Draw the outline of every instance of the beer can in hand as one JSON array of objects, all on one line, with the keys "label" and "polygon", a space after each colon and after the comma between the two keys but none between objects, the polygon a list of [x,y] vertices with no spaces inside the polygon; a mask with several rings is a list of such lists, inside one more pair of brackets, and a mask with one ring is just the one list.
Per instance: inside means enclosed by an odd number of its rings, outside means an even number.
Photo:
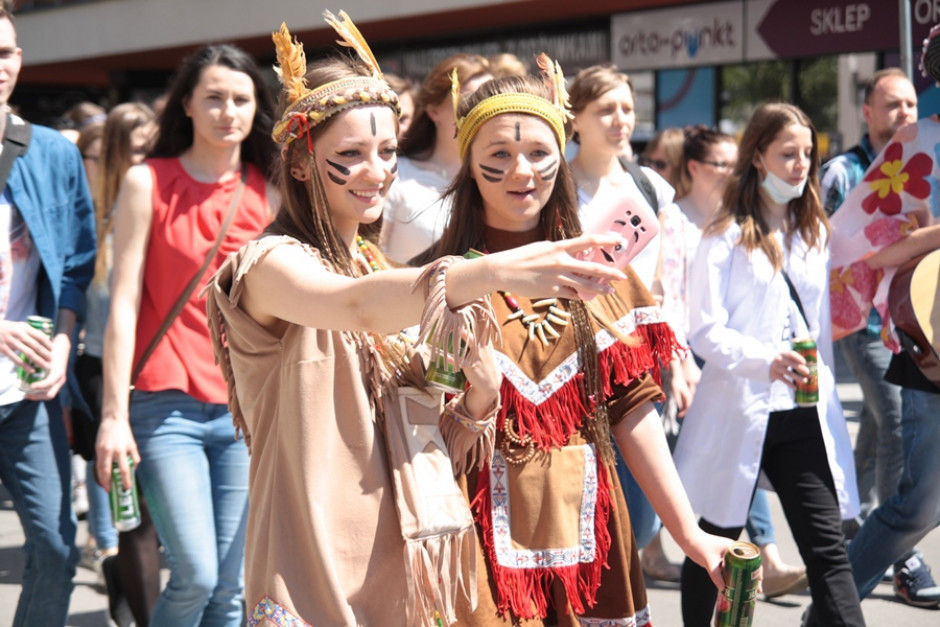
[{"label": "beer can in hand", "polygon": [[809,337],[794,339],[792,344],[793,350],[803,356],[806,361],[806,365],[810,374],[804,379],[797,377],[795,395],[795,402],[800,407],[814,407],[819,401],[817,347],[814,340]]},{"label": "beer can in hand", "polygon": [[715,627],[751,627],[756,605],[761,563],[760,549],[756,545],[746,542],[734,542],[726,553],[724,561],[724,574],[725,588],[719,595],[715,618]]},{"label": "beer can in hand", "polygon": [[130,489],[124,489],[121,472],[117,463],[113,462],[111,488],[109,496],[113,525],[119,531],[129,531],[138,527],[141,523],[141,518],[138,493],[133,461],[129,456],[128,463],[132,479]]},{"label": "beer can in hand", "polygon": [[[453,350],[453,336],[448,336],[448,345],[440,351],[435,358],[431,359],[426,371],[425,376],[428,383],[446,393],[451,394],[456,394],[464,391],[467,381],[465,374],[456,367],[456,360]],[[461,350],[466,350],[466,343],[461,340],[460,345]]]},{"label": "beer can in hand", "polygon": [[[43,369],[36,369],[33,373],[20,366],[16,369],[18,386],[21,391],[28,393],[32,391],[32,385],[44,379],[48,373]],[[43,331],[47,336],[51,338],[53,330],[53,322],[50,318],[34,315],[27,318],[26,322],[33,328]],[[20,358],[27,362],[31,366],[35,366],[24,356],[26,355],[20,352]]]}]

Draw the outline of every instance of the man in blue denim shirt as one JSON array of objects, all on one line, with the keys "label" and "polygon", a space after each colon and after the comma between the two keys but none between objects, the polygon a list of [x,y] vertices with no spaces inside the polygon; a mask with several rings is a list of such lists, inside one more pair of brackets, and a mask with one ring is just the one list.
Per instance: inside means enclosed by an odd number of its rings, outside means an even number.
[{"label": "man in blue denim shirt", "polygon": [[[14,626],[59,627],[66,624],[72,581],[79,555],[74,543],[76,520],[71,510],[69,448],[57,395],[66,380],[72,333],[77,316],[83,309],[83,293],[93,274],[96,243],[93,209],[78,149],[56,131],[34,125],[27,151],[15,160],[0,199],[0,407],[0,480],[11,496],[24,531],[26,557],[21,594],[13,622]],[[7,1],[0,5],[0,136],[24,121],[9,113],[8,102],[23,61]],[[16,368],[24,365],[22,355],[48,373],[25,394],[17,386]],[[29,315],[42,315],[55,321],[52,338],[24,322]]]},{"label": "man in blue denim shirt", "polygon": [[[884,379],[892,356],[880,338],[881,319],[876,310],[871,309],[867,327],[835,342],[862,391],[864,400],[854,452],[864,519],[875,505],[872,492],[880,504],[896,494],[903,467],[901,387]],[[863,112],[868,128],[859,145],[827,162],[821,169],[821,188],[824,207],[830,215],[840,207],[850,190],[860,183],[869,165],[890,141],[896,130],[917,120],[917,97],[913,84],[899,68],[888,68],[876,72],[866,85]],[[935,605],[937,590],[921,557],[912,550],[898,560],[895,566],[895,591],[899,598],[912,605]],[[858,521],[846,525],[846,535],[851,538],[858,530]]]}]

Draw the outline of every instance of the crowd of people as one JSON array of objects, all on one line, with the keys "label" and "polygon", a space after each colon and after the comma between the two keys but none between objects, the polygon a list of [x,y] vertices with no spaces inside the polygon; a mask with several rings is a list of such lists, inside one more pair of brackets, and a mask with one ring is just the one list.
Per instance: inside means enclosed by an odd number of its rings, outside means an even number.
[{"label": "crowd of people", "polygon": [[[26,535],[26,565],[14,626],[64,625],[78,560],[101,571],[115,625],[150,625],[633,625],[653,624],[643,576],[679,582],[684,625],[707,627],[721,598],[724,554],[745,528],[763,555],[763,592],[768,598],[810,588],[805,626],[865,625],[860,603],[886,575],[904,603],[940,606],[940,591],[915,544],[940,523],[939,382],[921,370],[888,295],[891,278],[904,263],[940,248],[929,176],[937,171],[938,120],[916,118],[916,90],[902,71],[888,68],[873,74],[863,94],[866,131],[860,144],[823,163],[814,122],[792,103],[759,104],[738,138],[705,126],[664,129],[634,158],[635,94],[631,79],[614,67],[562,68],[545,53],[532,60],[459,54],[441,60],[419,84],[382,73],[365,40],[345,13],[324,13],[342,47],[310,63],[285,24],[273,36],[281,92],[274,101],[254,60],[233,44],[206,45],[184,60],[156,110],[143,103],[72,107],[69,134],[26,123],[7,107],[22,60],[11,13],[0,7],[0,54],[3,149],[0,153],[0,480],[11,495]],[[620,233],[583,233],[593,217],[621,204],[656,216],[655,234],[627,266],[596,261],[629,244]],[[833,348],[840,349],[865,396],[854,452],[835,384]],[[119,533],[111,523],[107,492],[115,474],[122,487],[140,486],[141,525]],[[767,499],[777,493],[803,564],[781,560]],[[932,30],[921,61],[925,73],[940,82],[940,36]],[[466,378],[446,393],[428,381],[447,364]],[[660,537],[668,531],[686,557],[680,565],[667,560]],[[88,517],[89,545],[75,547],[76,510]],[[794,392],[813,380],[819,400],[798,403]],[[37,314],[55,321],[50,336],[25,321]],[[47,375],[23,391],[16,369]],[[813,362],[793,346],[807,337],[818,348]]]}]

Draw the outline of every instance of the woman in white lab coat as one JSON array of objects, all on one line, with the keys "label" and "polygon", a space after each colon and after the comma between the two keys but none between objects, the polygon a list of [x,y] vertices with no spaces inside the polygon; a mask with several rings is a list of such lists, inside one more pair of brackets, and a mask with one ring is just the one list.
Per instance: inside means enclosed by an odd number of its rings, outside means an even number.
[{"label": "woman in white lab coat", "polygon": [[[832,370],[828,283],[828,224],[817,191],[818,150],[815,130],[807,116],[795,106],[772,102],[757,109],[742,136],[738,164],[726,191],[722,209],[706,228],[692,268],[690,295],[690,345],[706,361],[697,393],[687,415],[673,456],[703,530],[737,539],[745,523],[750,502],[759,477],[776,490],[807,569],[813,602],[807,625],[865,625],[844,547],[840,520],[857,512],[857,495],[851,445],[835,389]],[[687,560],[682,573],[682,607],[685,627],[708,626],[717,595],[704,570]],[[791,348],[791,339],[809,336],[818,344],[819,403],[810,407],[798,407],[793,399],[796,383],[809,375],[806,359]]]}]

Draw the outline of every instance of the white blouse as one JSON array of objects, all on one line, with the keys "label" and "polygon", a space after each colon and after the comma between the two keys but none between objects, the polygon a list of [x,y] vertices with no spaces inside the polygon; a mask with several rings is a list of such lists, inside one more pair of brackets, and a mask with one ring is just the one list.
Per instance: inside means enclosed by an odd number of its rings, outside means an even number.
[{"label": "white blouse", "polygon": [[403,264],[432,245],[441,236],[449,218],[451,208],[450,203],[442,200],[441,196],[451,181],[438,171],[424,168],[421,163],[405,157],[398,157],[399,169],[398,178],[393,182],[384,206],[382,230],[380,244],[385,255],[392,260]]}]

